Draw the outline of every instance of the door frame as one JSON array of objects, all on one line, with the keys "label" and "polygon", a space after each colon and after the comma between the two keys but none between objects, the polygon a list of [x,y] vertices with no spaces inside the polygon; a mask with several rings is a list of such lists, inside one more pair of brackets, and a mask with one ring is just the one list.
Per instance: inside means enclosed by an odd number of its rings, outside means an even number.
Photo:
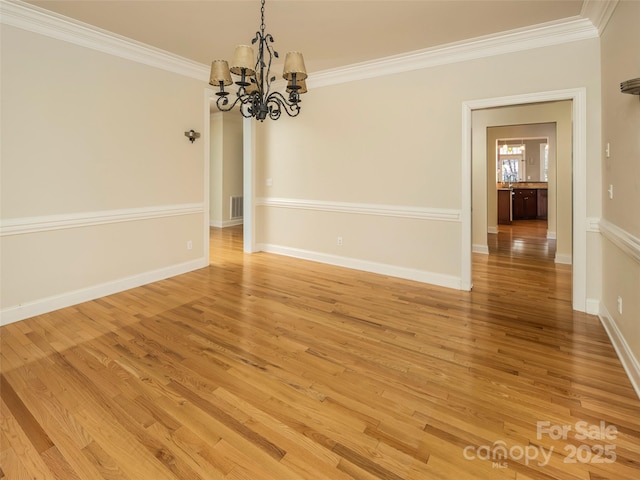
[{"label": "door frame", "polygon": [[587,228],[586,155],[586,88],[571,89],[550,91],[466,101],[462,102],[462,156],[461,173],[462,177],[461,200],[461,220],[462,224],[461,243],[461,288],[467,290],[472,289],[472,265],[471,261],[472,247],[472,119],[473,110],[544,102],[568,100],[572,100],[572,214],[572,263],[572,306],[574,310],[585,312],[587,304],[586,293]]}]

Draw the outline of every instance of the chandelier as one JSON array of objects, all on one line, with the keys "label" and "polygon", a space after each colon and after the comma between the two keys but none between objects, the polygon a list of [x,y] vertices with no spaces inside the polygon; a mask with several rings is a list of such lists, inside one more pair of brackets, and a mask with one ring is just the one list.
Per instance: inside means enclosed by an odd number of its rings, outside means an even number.
[{"label": "chandelier", "polygon": [[[300,111],[300,94],[307,92],[305,80],[307,76],[302,52],[287,52],[285,60],[283,77],[287,82],[286,90],[288,97],[277,91],[271,91],[272,84],[277,78],[270,73],[273,58],[280,58],[271,45],[274,41],[272,35],[265,32],[264,14],[265,10],[265,0],[261,0],[261,26],[251,43],[258,44],[258,55],[256,60],[252,47],[247,45],[236,46],[231,66],[224,60],[216,60],[212,62],[209,85],[218,87],[216,106],[220,111],[229,111],[239,104],[241,114],[246,118],[254,117],[263,122],[268,117],[276,121],[284,110],[291,117],[297,116]],[[240,77],[235,83],[238,87],[236,99],[231,103],[228,98],[229,92],[225,91],[225,87],[232,84],[231,73]]]}]

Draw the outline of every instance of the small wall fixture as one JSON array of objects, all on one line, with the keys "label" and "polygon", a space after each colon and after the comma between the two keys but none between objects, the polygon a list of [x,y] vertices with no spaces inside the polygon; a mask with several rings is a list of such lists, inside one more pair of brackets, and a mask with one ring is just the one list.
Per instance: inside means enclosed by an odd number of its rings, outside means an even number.
[{"label": "small wall fixture", "polygon": [[640,78],[636,78],[622,82],[621,81],[620,88],[621,92],[629,94],[640,95]]},{"label": "small wall fixture", "polygon": [[185,136],[189,138],[190,142],[193,143],[196,139],[200,137],[200,133],[195,131],[192,129],[188,131],[186,131],[184,132]]}]

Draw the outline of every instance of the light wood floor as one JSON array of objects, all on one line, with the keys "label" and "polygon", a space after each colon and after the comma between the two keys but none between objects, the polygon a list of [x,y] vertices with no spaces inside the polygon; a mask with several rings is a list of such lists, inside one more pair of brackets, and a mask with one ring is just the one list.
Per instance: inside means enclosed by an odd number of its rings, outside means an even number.
[{"label": "light wood floor", "polygon": [[508,248],[508,236],[497,237],[495,254],[474,256],[474,291],[469,293],[268,254],[242,254],[240,228],[212,229],[212,264],[208,268],[6,326],[1,328],[0,479],[150,479],[316,480],[383,479],[640,479],[640,404],[597,317],[571,311],[570,268]]},{"label": "light wood floor", "polygon": [[496,254],[507,257],[516,258],[533,258],[541,260],[554,260],[556,251],[556,239],[547,239],[547,220],[517,220],[508,225],[498,225],[499,234],[488,234],[488,245],[490,254]]}]

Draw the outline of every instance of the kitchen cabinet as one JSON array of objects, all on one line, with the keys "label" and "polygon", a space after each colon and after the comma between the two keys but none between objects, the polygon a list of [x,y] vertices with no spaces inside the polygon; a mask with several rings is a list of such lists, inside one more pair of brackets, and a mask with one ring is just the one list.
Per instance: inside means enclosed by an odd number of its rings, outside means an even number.
[{"label": "kitchen cabinet", "polygon": [[497,224],[510,224],[516,220],[546,220],[548,215],[548,190],[545,183],[525,185],[527,184],[515,184],[509,189],[506,184],[499,184],[497,190]]},{"label": "kitchen cabinet", "polygon": [[537,189],[537,219],[547,219],[548,203],[548,189]]},{"label": "kitchen cabinet", "polygon": [[510,190],[500,189],[502,190],[498,190],[498,224],[511,224],[512,222],[511,203],[512,191]]},{"label": "kitchen cabinet", "polygon": [[537,200],[538,194],[536,189],[514,189],[512,212],[512,216],[513,220],[532,219],[536,219],[538,215],[538,204]]}]

